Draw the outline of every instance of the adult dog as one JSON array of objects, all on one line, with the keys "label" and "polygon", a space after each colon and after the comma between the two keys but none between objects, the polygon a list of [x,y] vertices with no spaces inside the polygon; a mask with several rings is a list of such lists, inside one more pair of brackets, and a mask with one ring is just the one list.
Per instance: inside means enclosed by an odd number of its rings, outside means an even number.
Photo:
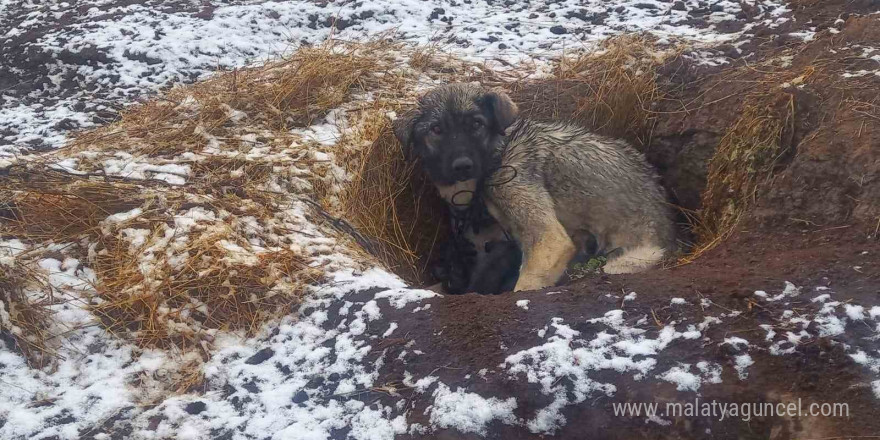
[{"label": "adult dog", "polygon": [[395,135],[412,156],[420,160],[442,197],[456,208],[475,202],[484,203],[492,217],[515,239],[523,253],[523,262],[514,291],[531,290],[554,285],[563,275],[569,263],[591,233],[599,249],[608,255],[605,273],[625,273],[642,271],[660,262],[675,243],[672,215],[656,176],[641,154],[624,142],[595,134],[577,125],[566,123],[541,123],[518,117],[518,108],[506,94],[487,90],[477,84],[451,84],[434,89],[421,97],[416,107],[394,121]]}]

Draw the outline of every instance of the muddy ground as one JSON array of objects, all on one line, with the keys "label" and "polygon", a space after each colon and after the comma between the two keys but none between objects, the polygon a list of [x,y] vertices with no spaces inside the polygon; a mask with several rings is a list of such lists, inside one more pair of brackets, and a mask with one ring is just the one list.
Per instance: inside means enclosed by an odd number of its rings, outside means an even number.
[{"label": "muddy ground", "polygon": [[[752,296],[753,292],[789,281],[799,286],[830,286],[838,296],[869,304],[880,300],[880,267],[875,256],[880,252],[880,244],[864,230],[854,227],[835,230],[799,229],[771,236],[745,231],[691,265],[638,275],[607,276],[586,280],[561,288],[519,295],[530,300],[529,311],[522,310],[507,298],[494,296],[449,296],[433,302],[430,317],[397,330],[425,350],[425,355],[391,366],[380,382],[402,381],[404,371],[437,375],[444,384],[465,386],[487,396],[518,396],[520,405],[515,414],[527,419],[549,402],[536,385],[521,379],[487,383],[476,374],[463,382],[463,372],[473,372],[487,365],[500,365],[509,354],[540,344],[542,340],[535,332],[557,316],[587,336],[600,330],[584,321],[621,306],[621,292],[646,292],[632,305],[623,306],[628,321],[656,316],[656,333],[668,322],[695,323],[734,309],[744,313],[705,332],[711,341],[701,346],[674,346],[664,352],[656,370],[661,372],[681,362],[690,363],[706,360],[730,367],[737,352],[717,342],[734,335],[751,341],[764,339],[761,324],[777,325],[785,308],[807,313],[818,306],[805,297],[784,307],[759,304]],[[796,418],[758,417],[748,422],[705,417],[673,419],[670,427],[645,422],[644,417],[614,418],[612,403],[639,402],[690,402],[696,394],[677,391],[675,384],[637,381],[610,373],[597,377],[617,385],[616,395],[592,399],[563,411],[568,423],[554,438],[593,439],[648,438],[740,439],[840,438],[880,433],[880,422],[874,416],[880,409],[864,367],[856,364],[834,341],[842,342],[872,334],[867,326],[864,333],[830,338],[815,338],[797,346],[793,355],[773,356],[765,348],[749,351],[755,362],[745,382],[728,370],[719,385],[703,385],[698,398],[705,401],[748,402],[846,402],[849,406],[849,418]],[[523,428],[497,424],[485,438],[538,438]],[[677,308],[669,306],[672,297],[682,297],[693,303],[708,298],[716,304],[706,307]],[[394,346],[386,356],[394,360],[407,340],[389,340],[383,347]],[[431,404],[431,399],[413,392],[416,414]],[[449,432],[432,438],[482,438]]]}]

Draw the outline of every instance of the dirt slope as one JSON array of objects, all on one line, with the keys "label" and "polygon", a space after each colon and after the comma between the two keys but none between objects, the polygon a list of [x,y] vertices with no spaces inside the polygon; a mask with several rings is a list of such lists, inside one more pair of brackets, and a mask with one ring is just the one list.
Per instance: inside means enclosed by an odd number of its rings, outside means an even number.
[{"label": "dirt slope", "polygon": [[[773,325],[781,334],[787,327],[780,318],[787,309],[806,317],[820,307],[806,295],[786,305],[762,303],[753,293],[768,286],[782,286],[786,280],[800,286],[826,286],[834,291],[834,297],[875,304],[880,294],[880,267],[875,256],[880,252],[880,243],[865,238],[865,231],[851,228],[830,231],[798,230],[771,237],[747,231],[690,265],[646,274],[597,278],[542,292],[518,293],[517,298],[530,300],[527,312],[505,296],[449,296],[431,301],[431,315],[397,329],[426,353],[422,356],[389,365],[381,383],[402,380],[405,370],[415,375],[436,375],[445,384],[465,386],[483,396],[519,397],[517,416],[529,419],[550,400],[523,377],[486,381],[477,375],[477,370],[502,364],[509,354],[541,344],[542,338],[537,333],[552,318],[561,318],[588,339],[602,329],[585,321],[622,306],[621,292],[638,292],[637,300],[623,304],[624,315],[631,323],[647,315],[654,323],[649,334],[655,336],[670,322],[697,324],[708,318],[737,310],[743,313],[708,329],[703,344],[677,344],[663,352],[654,371],[662,372],[680,363],[714,362],[727,367],[721,384],[703,384],[699,394],[676,390],[676,384],[638,380],[611,372],[599,373],[594,379],[613,383],[618,389],[613,397],[600,396],[567,408],[563,413],[568,422],[553,438],[581,439],[660,438],[728,439],[741,438],[783,439],[875,434],[880,432],[880,423],[873,416],[880,407],[870,388],[870,375],[848,355],[838,343],[851,343],[873,333],[869,327],[830,338],[814,337],[801,342],[790,355],[772,356],[761,325]],[[702,401],[737,402],[805,402],[847,402],[850,417],[835,418],[757,417],[750,421],[704,417],[670,418],[670,427],[646,422],[645,417],[615,418],[612,403],[639,402],[689,402],[698,397]],[[758,346],[748,349],[755,363],[749,368],[747,380],[739,380],[730,369],[740,351],[720,342],[736,335]],[[537,438],[526,429],[496,423],[485,437],[452,433],[432,438]],[[404,348],[404,340],[388,340],[378,348],[392,347],[386,358],[394,359]],[[412,392],[416,415],[433,403],[431,397]],[[691,306],[681,307],[669,305],[671,297],[683,297]],[[702,299],[712,300],[712,305],[699,307]]]}]

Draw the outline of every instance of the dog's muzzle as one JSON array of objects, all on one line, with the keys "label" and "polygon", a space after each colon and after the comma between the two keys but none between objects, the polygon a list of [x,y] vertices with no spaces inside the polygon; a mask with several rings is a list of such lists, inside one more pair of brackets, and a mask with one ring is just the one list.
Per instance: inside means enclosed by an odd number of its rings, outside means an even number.
[{"label": "dog's muzzle", "polygon": [[473,177],[473,173],[474,165],[473,160],[467,157],[459,157],[452,162],[452,168],[454,176],[458,182],[469,180]]}]

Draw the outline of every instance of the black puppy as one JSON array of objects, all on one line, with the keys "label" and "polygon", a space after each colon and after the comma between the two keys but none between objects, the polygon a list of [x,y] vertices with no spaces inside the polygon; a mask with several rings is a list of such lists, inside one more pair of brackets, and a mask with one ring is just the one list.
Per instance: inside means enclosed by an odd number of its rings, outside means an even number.
[{"label": "black puppy", "polygon": [[445,292],[452,294],[458,294],[465,293],[470,283],[472,270],[476,263],[477,252],[475,246],[470,242],[459,237],[452,237],[445,243],[441,245],[440,256],[436,261],[432,263],[431,274],[436,281],[441,283]]},{"label": "black puppy", "polygon": [[517,280],[522,260],[522,253],[514,241],[505,240],[491,241],[486,243],[482,252],[478,252],[474,245],[465,240],[460,240],[457,244],[454,237],[446,244],[443,256],[432,268],[432,274],[436,280],[442,282],[445,292],[452,294],[472,293],[487,294],[499,294],[513,289]]},{"label": "black puppy", "polygon": [[522,262],[522,253],[514,240],[500,240],[485,243],[485,252],[478,261],[471,276],[468,291],[484,294],[498,294],[513,291],[519,276],[520,269]]}]

